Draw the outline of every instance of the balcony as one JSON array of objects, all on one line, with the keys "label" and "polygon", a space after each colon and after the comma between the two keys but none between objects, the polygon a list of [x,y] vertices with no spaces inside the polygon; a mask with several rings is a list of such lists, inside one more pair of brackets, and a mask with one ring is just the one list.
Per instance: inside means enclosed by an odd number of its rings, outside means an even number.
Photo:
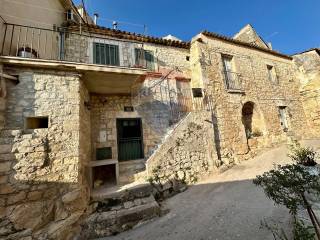
[{"label": "balcony", "polygon": [[239,73],[228,71],[223,71],[222,74],[223,72],[225,86],[228,92],[231,92],[240,93],[244,92],[241,76],[241,74]]},{"label": "balcony", "polygon": [[7,23],[4,23],[2,33],[4,34],[1,40],[0,53],[1,56],[19,57],[24,58],[81,63],[126,68],[136,68],[145,69],[149,68],[148,62],[145,58],[143,44],[131,42],[119,39],[90,35],[87,33],[70,32],[63,28],[47,29]]},{"label": "balcony", "polygon": [[143,44],[136,42],[132,42],[120,39],[116,39],[99,35],[93,35],[86,32],[81,33],[68,31],[64,28],[59,28],[49,29],[6,23],[0,24],[0,55],[3,62],[13,65],[24,65],[30,67],[63,67],[75,70],[82,73],[89,91],[97,93],[129,93],[131,85],[136,79],[154,68],[153,57],[150,63],[150,57],[146,55],[147,51],[143,49]]}]

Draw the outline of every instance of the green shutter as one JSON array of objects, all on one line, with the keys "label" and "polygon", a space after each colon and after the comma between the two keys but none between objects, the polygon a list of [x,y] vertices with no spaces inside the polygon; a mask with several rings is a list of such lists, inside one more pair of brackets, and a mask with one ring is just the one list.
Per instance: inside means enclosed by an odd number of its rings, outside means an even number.
[{"label": "green shutter", "polygon": [[152,70],[154,70],[154,59],[152,51],[145,51],[145,55],[146,65],[147,69]]},{"label": "green shutter", "polygon": [[93,63],[96,64],[97,63],[96,60],[96,43],[93,43]]},{"label": "green shutter", "polygon": [[98,64],[111,65],[118,66],[120,65],[119,56],[119,46],[115,45],[106,44],[100,43],[94,43],[93,46],[93,62],[94,64]]}]

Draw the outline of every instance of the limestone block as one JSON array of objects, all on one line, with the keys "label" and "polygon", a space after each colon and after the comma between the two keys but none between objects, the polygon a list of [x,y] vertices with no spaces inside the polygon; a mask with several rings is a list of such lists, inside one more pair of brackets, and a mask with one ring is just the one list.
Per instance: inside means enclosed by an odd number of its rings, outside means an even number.
[{"label": "limestone block", "polygon": [[8,161],[4,162],[0,162],[0,173],[4,173],[10,171],[11,169],[12,162]]},{"label": "limestone block", "polygon": [[7,200],[7,204],[10,205],[11,205],[26,199],[26,192],[22,191],[21,190],[18,194],[10,195]]},{"label": "limestone block", "polygon": [[40,191],[31,191],[33,192],[29,192],[27,195],[27,198],[32,201],[36,200],[40,200],[42,197],[42,192]]},{"label": "limestone block", "polygon": [[49,217],[52,213],[54,204],[50,201],[37,201],[39,202],[34,202],[24,203],[7,209],[9,214],[8,217],[10,220],[14,225],[16,229],[25,229],[29,228],[31,229],[35,229],[39,228],[47,223],[50,219]]}]

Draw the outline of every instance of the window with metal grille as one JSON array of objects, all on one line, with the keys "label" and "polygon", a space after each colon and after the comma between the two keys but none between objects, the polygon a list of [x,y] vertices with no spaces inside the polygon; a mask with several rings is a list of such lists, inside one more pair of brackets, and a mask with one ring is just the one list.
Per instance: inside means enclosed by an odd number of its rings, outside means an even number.
[{"label": "window with metal grille", "polygon": [[114,45],[101,43],[93,43],[93,63],[96,64],[111,65],[115,66],[119,66],[120,65],[119,54],[119,47],[118,45]]},{"label": "window with metal grille", "polygon": [[154,59],[153,52],[151,51],[146,50],[137,48],[135,50],[135,62],[136,66],[140,67],[144,67],[150,70],[154,70]]}]

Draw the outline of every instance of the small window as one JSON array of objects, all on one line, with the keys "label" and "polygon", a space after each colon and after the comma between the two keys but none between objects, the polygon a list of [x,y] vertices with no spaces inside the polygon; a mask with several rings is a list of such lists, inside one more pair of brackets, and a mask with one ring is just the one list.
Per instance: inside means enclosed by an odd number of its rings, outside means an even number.
[{"label": "small window", "polygon": [[35,129],[48,128],[48,117],[27,117],[25,120],[25,128],[28,129]]},{"label": "small window", "polygon": [[186,56],[186,61],[190,61],[190,56]]},{"label": "small window", "polygon": [[274,82],[272,83],[276,83],[278,82],[277,79],[274,66],[268,65],[267,64],[268,77],[269,81]]},{"label": "small window", "polygon": [[154,70],[154,59],[153,52],[151,51],[146,50],[137,48],[135,50],[135,65],[138,67],[144,67],[150,70]]},{"label": "small window", "polygon": [[66,13],[67,14],[66,18],[67,16],[67,20],[73,20],[74,18],[73,17],[73,13],[71,9],[68,9]]},{"label": "small window", "polygon": [[96,160],[101,160],[112,159],[112,151],[111,147],[105,147],[101,148],[97,148],[96,151]]},{"label": "small window", "polygon": [[132,106],[124,106],[124,111],[127,112],[133,112],[134,111],[134,107]]},{"label": "small window", "polygon": [[203,97],[203,93],[202,88],[192,88],[193,97],[195,98],[199,98]]},{"label": "small window", "polygon": [[93,43],[93,63],[96,64],[110,65],[114,66],[118,66],[120,65],[119,56],[119,46],[115,45],[100,43]]}]

